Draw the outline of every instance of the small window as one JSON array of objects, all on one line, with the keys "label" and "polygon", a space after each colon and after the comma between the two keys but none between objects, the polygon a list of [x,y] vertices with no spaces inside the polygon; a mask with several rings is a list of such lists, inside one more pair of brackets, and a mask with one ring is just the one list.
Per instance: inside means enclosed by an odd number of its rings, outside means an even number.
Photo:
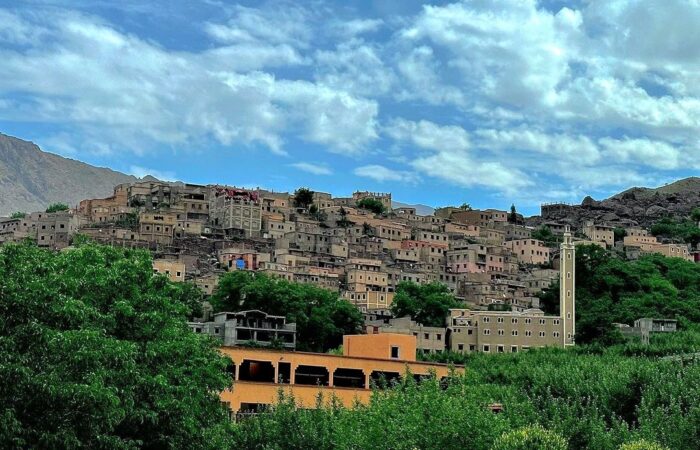
[{"label": "small window", "polygon": [[483,352],[487,352],[486,353],[490,352],[490,346],[485,344],[484,346],[483,344]]},{"label": "small window", "polygon": [[397,346],[392,346],[391,349],[391,358],[394,359],[398,359],[399,357],[399,347]]}]

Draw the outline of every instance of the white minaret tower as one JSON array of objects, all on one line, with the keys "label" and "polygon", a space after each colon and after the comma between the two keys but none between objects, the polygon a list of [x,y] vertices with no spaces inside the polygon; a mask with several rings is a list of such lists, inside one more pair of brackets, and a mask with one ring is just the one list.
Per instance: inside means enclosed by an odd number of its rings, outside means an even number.
[{"label": "white minaret tower", "polygon": [[575,331],[575,248],[569,226],[566,225],[563,241],[560,246],[560,312],[563,325],[562,332],[563,345],[566,346],[574,345]]}]

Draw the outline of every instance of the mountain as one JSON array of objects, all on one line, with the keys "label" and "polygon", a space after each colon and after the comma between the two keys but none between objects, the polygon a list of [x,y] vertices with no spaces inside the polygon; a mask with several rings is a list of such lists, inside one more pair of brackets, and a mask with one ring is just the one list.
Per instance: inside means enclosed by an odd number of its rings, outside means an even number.
[{"label": "mountain", "polygon": [[633,223],[648,227],[663,217],[668,216],[679,218],[688,217],[693,209],[700,206],[700,177],[689,177],[656,188],[638,187],[631,188],[603,200],[597,201],[589,196],[583,199],[581,205],[546,205],[542,207],[542,216],[528,219],[529,223],[534,225],[542,221],[553,220],[567,221],[572,224],[580,224],[587,220],[592,220],[598,223],[621,224],[621,225]]},{"label": "mountain", "polygon": [[62,202],[73,206],[83,199],[105,197],[112,194],[114,186],[121,183],[136,181],[136,177],[104,168],[95,167],[88,164],[43,151],[33,143],[0,133],[0,216],[5,216],[18,211],[26,212],[43,211],[51,203]]},{"label": "mountain", "polygon": [[392,201],[392,209],[401,208],[415,208],[418,215],[431,215],[434,213],[435,209],[429,206],[421,204],[408,204],[395,201]]}]

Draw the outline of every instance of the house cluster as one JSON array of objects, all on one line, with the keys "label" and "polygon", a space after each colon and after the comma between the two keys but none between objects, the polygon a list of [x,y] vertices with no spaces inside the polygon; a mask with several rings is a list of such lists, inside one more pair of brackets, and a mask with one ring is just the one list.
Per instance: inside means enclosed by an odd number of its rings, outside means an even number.
[{"label": "house cluster", "polygon": [[[153,179],[118,185],[110,197],[84,200],[70,210],[51,213],[37,212],[18,217],[0,219],[0,243],[30,238],[45,247],[59,250],[68,246],[77,232],[104,244],[151,249],[154,256],[153,270],[175,281],[193,281],[207,294],[212,294],[222,273],[235,270],[253,271],[333,290],[363,311],[368,334],[396,333],[414,335],[419,351],[431,352],[449,349],[457,351],[512,352],[535,346],[573,344],[573,268],[568,265],[578,244],[594,244],[603,247],[623,246],[632,255],[651,251],[692,260],[687,246],[659,242],[642,229],[629,225],[624,241],[616,241],[612,226],[602,223],[546,223],[557,241],[544,242],[533,237],[534,231],[519,214],[494,209],[442,208],[429,215],[418,214],[414,207],[392,208],[391,193],[357,191],[349,197],[334,197],[329,193],[314,192],[309,200],[300,205],[294,194],[227,186],[161,182]],[[442,282],[464,304],[462,309],[452,310],[443,327],[429,327],[391,315],[391,307],[398,284],[407,280],[420,284]],[[283,324],[272,333],[241,325],[240,313],[223,313],[193,325],[193,330],[218,335],[224,343],[239,342],[246,336],[263,336],[292,346]],[[563,303],[560,317],[545,316],[539,308],[539,293],[560,278]],[[367,198],[382,207],[367,209]]]}]

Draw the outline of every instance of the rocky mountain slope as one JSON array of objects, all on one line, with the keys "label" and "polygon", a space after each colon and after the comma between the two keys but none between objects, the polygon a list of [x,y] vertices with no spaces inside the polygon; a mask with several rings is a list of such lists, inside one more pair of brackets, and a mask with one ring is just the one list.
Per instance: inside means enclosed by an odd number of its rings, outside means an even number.
[{"label": "rocky mountain slope", "polygon": [[27,212],[44,210],[50,203],[61,202],[74,206],[82,199],[109,196],[116,184],[137,180],[135,177],[105,168],[100,168],[43,151],[33,143],[9,136],[0,133],[0,216],[6,216],[17,211]]},{"label": "rocky mountain slope", "polygon": [[590,197],[586,197],[580,205],[548,205],[542,207],[542,216],[533,218],[530,222],[534,224],[544,221],[553,220],[566,221],[573,224],[580,224],[587,220],[593,220],[599,223],[622,224],[633,222],[643,226],[649,226],[664,216],[680,217],[687,217],[694,207],[700,207],[700,177],[690,177],[656,188],[636,187],[626,190],[607,199],[597,201]]}]

